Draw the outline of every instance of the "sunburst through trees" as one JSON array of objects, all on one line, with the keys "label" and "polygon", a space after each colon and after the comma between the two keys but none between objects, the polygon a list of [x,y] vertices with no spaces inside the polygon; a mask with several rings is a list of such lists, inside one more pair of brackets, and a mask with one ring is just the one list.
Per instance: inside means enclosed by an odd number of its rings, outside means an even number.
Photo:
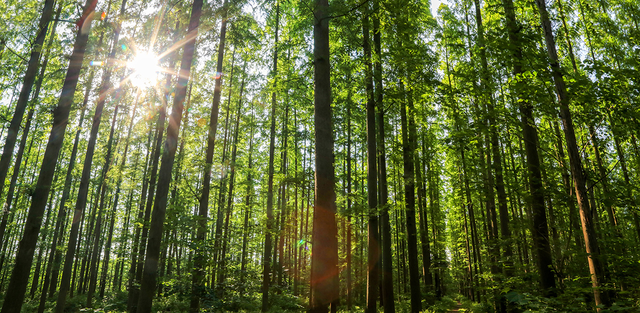
[{"label": "sunburst through trees", "polygon": [[535,0],[454,0],[440,1],[404,0],[240,0],[208,1],[130,0],[40,1],[0,1],[0,167],[0,293],[1,313],[38,312],[335,312],[339,311],[394,312],[635,312],[640,310],[638,185],[640,175],[639,120],[640,3],[636,0]]}]

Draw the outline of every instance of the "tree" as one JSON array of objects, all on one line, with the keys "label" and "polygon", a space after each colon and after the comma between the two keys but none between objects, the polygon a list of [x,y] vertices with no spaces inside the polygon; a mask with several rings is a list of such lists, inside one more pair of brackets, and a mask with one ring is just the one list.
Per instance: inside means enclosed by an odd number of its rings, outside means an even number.
[{"label": "tree", "polygon": [[541,287],[550,295],[554,294],[555,280],[552,270],[552,258],[549,240],[548,228],[544,203],[544,193],[537,145],[539,141],[531,106],[524,93],[524,89],[526,85],[521,61],[523,57],[520,39],[518,33],[513,3],[511,0],[503,0],[512,59],[513,74],[516,78],[516,89],[521,117],[523,136],[526,151],[529,185],[531,196],[531,205],[533,213],[533,228],[532,235],[538,259],[537,263],[541,281]]},{"label": "tree", "polygon": [[5,179],[10,167],[11,159],[13,155],[13,150],[17,139],[18,131],[21,125],[24,113],[27,107],[32,88],[36,78],[42,51],[49,26],[54,10],[54,0],[46,0],[44,6],[37,30],[26,72],[23,79],[23,83],[19,97],[17,101],[14,114],[9,127],[3,150],[2,156],[0,159],[0,197],[4,189]]},{"label": "tree", "polygon": [[[210,116],[204,175],[203,185],[203,189],[199,204],[198,214],[199,218],[196,239],[200,245],[196,252],[194,267],[192,286],[192,296],[190,308],[191,312],[198,312],[204,272],[205,254],[202,250],[206,233],[210,188],[211,172],[218,120],[222,78],[222,74],[216,79],[213,100]],[[220,31],[220,41],[218,47],[217,72],[222,73],[226,37],[228,5],[226,1],[223,4],[223,12]],[[191,64],[191,59],[187,61]],[[183,63],[185,61],[183,56]],[[194,9],[196,4],[194,3]]]},{"label": "tree", "polygon": [[[569,100],[564,79],[559,66],[555,42],[547,9],[544,0],[537,0],[536,3],[538,7],[546,45],[555,86],[559,101],[560,113],[563,125],[575,191],[580,213],[584,238],[593,288],[596,306],[604,305],[606,307],[610,306],[610,300],[606,293],[602,293],[599,288],[605,283],[604,276],[604,263],[600,255],[600,251],[595,231],[591,217],[591,210],[589,206],[586,185],[586,179],[584,178],[580,155],[575,134],[571,112],[569,109]],[[555,287],[554,286],[543,286],[548,288]]]},{"label": "tree", "polygon": [[90,32],[91,20],[87,18],[94,12],[97,1],[93,0],[87,0],[81,17],[79,21],[79,28],[67,71],[63,88],[56,108],[54,112],[54,120],[45,152],[33,197],[25,225],[25,231],[19,246],[15,264],[3,306],[2,312],[19,312],[23,304],[24,296],[39,232],[41,227],[44,212],[60,151],[63,142],[67,124],[84,57],[84,53]]},{"label": "tree", "polygon": [[158,273],[158,261],[165,217],[169,187],[171,181],[173,164],[177,147],[178,132],[180,127],[189,78],[195,49],[195,42],[197,36],[203,2],[199,0],[193,1],[190,20],[185,42],[171,116],[167,130],[167,137],[164,144],[161,167],[159,173],[158,183],[151,222],[150,231],[143,273],[137,310],[142,313],[151,312],[151,305],[155,289],[157,285],[156,281]]},{"label": "tree", "polygon": [[[266,224],[265,243],[264,247],[263,264],[262,299],[262,312],[266,312],[269,307],[269,291],[270,279],[273,270],[271,266],[272,261],[271,257],[272,243],[272,232],[274,231],[273,210],[273,192],[275,141],[276,114],[277,96],[275,89],[272,93],[271,104],[269,143],[268,188],[267,192],[266,215],[267,220]],[[274,77],[274,90],[277,86],[277,80],[278,74],[277,70],[278,60],[278,41],[279,19],[280,8],[279,1],[276,0],[275,42],[274,43],[273,66],[272,74]]]},{"label": "tree", "polygon": [[329,304],[333,313],[337,310],[339,292],[338,283],[338,255],[337,228],[335,216],[337,210],[336,203],[333,146],[333,129],[331,101],[329,32],[328,0],[317,0],[314,15],[314,79],[315,85],[314,94],[315,156],[316,164],[312,246],[310,308],[309,312],[316,313],[328,312]]}]

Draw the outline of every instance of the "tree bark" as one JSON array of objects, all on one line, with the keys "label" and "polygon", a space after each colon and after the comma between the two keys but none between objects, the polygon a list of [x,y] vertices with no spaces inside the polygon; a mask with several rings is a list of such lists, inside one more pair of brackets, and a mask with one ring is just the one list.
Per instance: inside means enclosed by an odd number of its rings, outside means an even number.
[{"label": "tree bark", "polygon": [[253,151],[254,123],[255,117],[252,106],[252,112],[250,125],[248,155],[247,178],[247,185],[245,193],[245,208],[243,226],[243,234],[241,258],[241,281],[243,284],[243,291],[244,289],[244,283],[246,283],[246,272],[249,236],[251,232],[249,224],[249,219],[252,214],[253,179]]},{"label": "tree bark", "polygon": [[[211,170],[213,158],[218,121],[221,92],[222,74],[215,81],[214,93],[210,116],[204,175],[202,191],[202,195],[199,200],[198,219],[196,234],[196,240],[199,245],[195,252],[194,265],[194,269],[192,281],[192,291],[190,309],[191,312],[198,312],[200,308],[200,297],[202,293],[202,283],[204,276],[204,265],[206,257],[200,247],[204,243],[206,236],[206,228],[208,216],[208,210],[210,191]],[[227,24],[227,0],[223,5],[224,12],[222,18],[219,43],[218,47],[217,72],[222,73],[224,55]]]},{"label": "tree bark", "polygon": [[[405,98],[400,101],[401,109],[402,143],[404,170],[403,169],[404,183],[404,191],[406,207],[405,212],[406,216],[407,240],[410,288],[411,296],[411,313],[417,313],[421,311],[421,296],[418,265],[417,246],[417,235],[415,209],[415,187],[414,146],[409,131],[410,124],[409,120],[413,120],[414,116],[411,91],[409,94],[404,96]],[[399,81],[400,89],[404,92],[404,83]],[[408,107],[409,112],[407,115],[407,108]]]},{"label": "tree bark", "polygon": [[377,313],[377,304],[379,287],[380,269],[380,257],[381,255],[378,216],[378,202],[377,196],[378,192],[376,159],[377,155],[376,142],[375,107],[373,85],[373,77],[371,59],[371,49],[369,37],[369,25],[368,10],[363,11],[362,31],[363,29],[363,47],[365,59],[365,80],[366,102],[366,125],[367,147],[367,190],[368,212],[368,228],[367,247],[368,255],[367,290],[367,302],[366,313]]},{"label": "tree bark", "polygon": [[[225,235],[223,241],[222,240],[223,245],[220,257],[220,264],[218,268],[218,279],[217,284],[219,289],[218,292],[219,296],[224,297],[223,291],[225,282],[227,269],[226,264],[226,257],[230,231],[229,226],[230,215],[232,214],[233,199],[233,195],[235,179],[235,173],[237,150],[237,144],[239,132],[239,126],[242,109],[242,100],[245,82],[243,77],[240,89],[237,112],[236,110],[236,117],[234,135],[232,146],[230,169],[229,187],[227,199],[225,223],[224,227],[225,231]],[[246,69],[246,62],[243,68],[243,74]]]},{"label": "tree bark", "polygon": [[[85,100],[79,120],[79,125],[76,134],[69,163],[67,170],[63,192],[59,205],[58,216],[50,250],[48,267],[45,279],[38,309],[38,313],[44,312],[48,290],[48,297],[52,297],[56,289],[60,263],[62,254],[58,247],[61,246],[65,228],[63,224],[66,219],[66,202],[69,197],[71,189],[71,185],[73,178],[72,174],[75,164],[77,153],[80,133],[83,124],[86,107],[86,101],[88,98],[90,87],[87,87],[85,94]],[[91,73],[89,81],[92,81],[93,76]]]},{"label": "tree bark", "polygon": [[89,290],[87,296],[86,306],[90,308],[92,307],[93,296],[98,282],[98,272],[100,253],[101,249],[100,242],[103,237],[101,233],[102,231],[102,219],[103,213],[106,207],[105,202],[107,197],[108,183],[108,174],[111,167],[113,144],[119,104],[117,104],[114,110],[106,150],[105,163],[103,167],[101,176],[102,180],[100,190],[101,188],[100,202],[97,213],[98,215],[94,232],[94,245],[90,268],[90,275]]},{"label": "tree bark", "polygon": [[142,224],[140,227],[136,226],[132,247],[131,258],[128,281],[129,291],[127,301],[127,311],[130,313],[135,313],[137,309],[137,304],[139,288],[140,278],[137,274],[137,268],[141,258],[142,258],[143,244],[141,244],[141,228],[144,227],[144,217],[147,193],[148,191],[148,182],[147,177],[149,168],[150,158],[150,154],[155,156],[155,148],[152,148],[151,143],[156,141],[159,134],[158,129],[154,132],[152,128],[150,127],[147,143],[147,151],[144,163],[145,165],[142,177],[142,188],[139,203],[139,208],[137,218],[138,223]]},{"label": "tree bark", "polygon": [[[38,26],[35,38],[25,74],[22,87],[18,98],[13,116],[8,130],[3,149],[2,157],[0,157],[0,197],[4,189],[5,179],[9,170],[12,157],[19,129],[22,123],[23,116],[28,104],[31,91],[37,75],[42,50],[45,39],[47,35],[48,27],[53,15],[55,0],[46,0]],[[0,237],[0,241],[4,238]]]},{"label": "tree bark", "polygon": [[53,124],[43,159],[40,171],[25,225],[24,234],[18,248],[16,260],[3,305],[2,312],[20,312],[22,305],[32,262],[34,251],[41,225],[43,215],[59,155],[63,142],[69,115],[84,57],[84,53],[90,30],[90,22],[85,24],[87,16],[94,11],[97,0],[87,0],[80,23],[81,27],[77,35],[58,105],[53,114]]},{"label": "tree bark", "polygon": [[275,36],[272,74],[274,77],[274,90],[272,94],[270,130],[269,158],[268,171],[268,185],[266,209],[266,217],[267,215],[263,263],[262,301],[261,311],[266,312],[269,308],[269,293],[270,277],[272,270],[271,263],[273,227],[273,186],[275,147],[276,108],[277,106],[276,96],[278,71],[277,73],[278,47],[279,15],[279,1],[276,1],[276,15]]},{"label": "tree bark", "polygon": [[332,116],[331,100],[329,27],[329,9],[328,0],[316,0],[314,19],[314,80],[315,84],[314,95],[315,111],[314,115],[315,133],[315,156],[316,166],[315,189],[315,207],[313,219],[311,278],[310,313],[321,313],[328,312],[328,306],[331,305],[331,311],[336,312],[339,298],[337,225],[335,219],[337,209],[336,205]]},{"label": "tree bark", "polygon": [[[609,307],[611,302],[606,292],[601,292],[600,289],[605,283],[605,264],[600,252],[591,215],[591,210],[589,206],[588,197],[586,186],[586,179],[583,171],[581,158],[576,139],[572,117],[569,107],[570,100],[567,93],[564,79],[560,67],[554,39],[545,0],[536,0],[539,12],[549,59],[557,95],[559,100],[560,111],[560,115],[563,125],[575,191],[581,218],[582,226],[592,283],[596,306],[600,306]],[[603,309],[599,307],[598,311]]]},{"label": "tree bark", "polygon": [[555,279],[553,271],[552,256],[549,239],[549,235],[544,200],[544,196],[538,151],[538,136],[532,111],[532,106],[524,94],[523,88],[526,83],[520,76],[524,73],[521,63],[523,56],[514,7],[512,0],[503,0],[507,24],[507,28],[511,50],[513,66],[513,73],[518,79],[515,85],[521,116],[527,163],[529,186],[531,197],[531,206],[533,213],[533,224],[532,235],[538,260],[537,264],[540,275],[540,284],[546,295],[551,296],[555,295]]},{"label": "tree bark", "polygon": [[[385,125],[383,96],[384,92],[382,78],[382,56],[381,41],[380,18],[381,12],[379,1],[375,0],[373,4],[374,15],[373,18],[373,31],[375,56],[374,61],[375,102],[377,107],[377,112],[378,134],[377,138],[378,164],[378,183],[379,197],[378,201],[380,208],[380,221],[382,253],[382,301],[385,313],[395,313],[395,302],[393,290],[393,270],[391,246],[391,232],[389,219],[388,194],[385,143]],[[349,231],[348,236],[351,235]]]},{"label": "tree bark", "polygon": [[194,0],[192,8],[188,31],[186,36],[183,54],[175,94],[172,113],[170,118],[164,147],[152,217],[145,261],[138,303],[138,312],[145,313],[151,312],[151,307],[156,284],[159,257],[169,190],[172,177],[172,171],[177,145],[178,136],[192,63],[195,50],[195,43],[198,30],[203,2],[202,0]]}]

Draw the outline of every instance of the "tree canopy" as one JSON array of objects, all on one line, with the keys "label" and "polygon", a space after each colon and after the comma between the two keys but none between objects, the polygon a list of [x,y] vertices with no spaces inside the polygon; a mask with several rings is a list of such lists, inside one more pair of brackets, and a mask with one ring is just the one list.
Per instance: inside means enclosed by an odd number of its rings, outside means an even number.
[{"label": "tree canopy", "polygon": [[640,310],[640,189],[640,152],[636,138],[640,135],[640,3],[635,0],[450,0],[433,2],[418,0],[235,0],[213,1],[67,0],[23,1],[7,0],[0,3],[0,200],[0,294],[1,312],[281,312],[285,311],[446,312],[635,312]]}]

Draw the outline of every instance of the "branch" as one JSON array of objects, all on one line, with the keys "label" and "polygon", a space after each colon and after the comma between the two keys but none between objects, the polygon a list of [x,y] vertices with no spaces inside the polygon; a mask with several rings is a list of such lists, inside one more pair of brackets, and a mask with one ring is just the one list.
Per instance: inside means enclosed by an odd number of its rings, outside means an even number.
[{"label": "branch", "polygon": [[54,21],[65,22],[73,24],[77,23],[74,21],[63,19],[53,19]]},{"label": "branch", "polygon": [[588,188],[587,187],[587,191],[589,191],[594,188],[597,184],[604,180],[615,168],[619,162],[619,159],[608,171],[606,174],[601,177],[596,181]]},{"label": "branch", "polygon": [[25,62],[29,62],[26,59],[17,53],[7,45],[5,43],[5,47],[16,56],[23,60]]},{"label": "branch", "polygon": [[336,18],[345,16],[349,14],[358,9],[369,2],[369,0],[365,0],[358,5],[352,8],[346,12],[342,14],[334,16],[328,16],[325,18]]}]

